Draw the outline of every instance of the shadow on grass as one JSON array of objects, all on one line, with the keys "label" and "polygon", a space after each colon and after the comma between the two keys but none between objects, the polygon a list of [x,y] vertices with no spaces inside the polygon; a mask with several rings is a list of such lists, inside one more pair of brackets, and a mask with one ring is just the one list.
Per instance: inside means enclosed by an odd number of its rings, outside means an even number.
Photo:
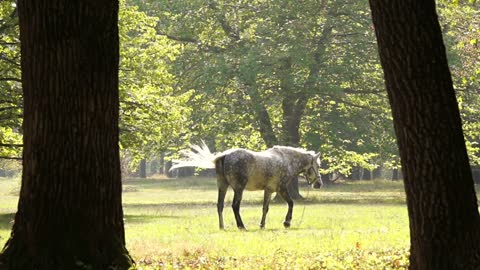
[{"label": "shadow on grass", "polygon": [[244,231],[242,230],[237,230],[239,231],[247,233],[252,232],[250,233],[267,232],[277,232],[284,233],[290,231],[304,231],[311,230],[308,228],[303,228],[295,227],[295,225],[290,226],[292,227],[286,228],[268,228],[268,224],[267,223],[267,228],[262,229],[258,227],[251,226],[251,228],[246,228],[248,229]]},{"label": "shadow on grass", "polygon": [[143,189],[152,189],[175,190],[183,189],[204,190],[217,190],[216,180],[215,178],[197,177],[187,177],[185,178],[179,178],[157,179],[127,179],[123,181],[123,186],[134,186]]},{"label": "shadow on grass", "polygon": [[[217,190],[216,178],[202,177],[186,177],[184,178],[173,178],[157,179],[153,178],[149,179],[125,179],[123,183],[127,190],[131,188],[133,192],[139,189],[153,189],[176,190],[183,189],[206,190]],[[381,191],[400,192],[404,192],[403,182],[399,181],[371,180],[369,181],[344,181],[338,182],[324,186],[321,190],[327,190],[330,192],[377,192]],[[302,178],[299,182],[299,186],[303,191],[309,188],[307,183]]]},{"label": "shadow on grass", "polygon": [[181,216],[169,215],[124,215],[124,220],[125,218],[126,223],[148,223],[153,222],[157,220],[168,219],[179,219],[183,218]]},{"label": "shadow on grass", "polygon": [[216,207],[216,202],[198,202],[194,203],[190,202],[187,202],[183,203],[150,203],[146,204],[130,203],[124,203],[123,206],[124,208],[135,209],[162,209],[169,208],[180,209],[201,208],[212,207]]},{"label": "shadow on grass", "polygon": [[[295,206],[306,205],[330,205],[328,204],[359,205],[406,205],[406,201],[402,198],[385,198],[379,199],[374,197],[370,198],[344,198],[334,197],[328,198],[316,197],[313,197],[295,201]],[[196,202],[174,203],[143,204],[133,203],[125,203],[123,208],[136,209],[185,209],[216,208],[216,200],[211,202]],[[262,206],[262,198],[257,200],[242,201],[241,206]],[[279,200],[277,201],[272,201],[270,205],[286,205],[285,202]],[[229,208],[231,201],[225,201],[225,208]]]},{"label": "shadow on grass", "polygon": [[296,201],[299,206],[304,204],[311,205],[319,204],[317,205],[328,204],[334,204],[355,205],[406,205],[406,201],[404,197],[391,197],[379,198],[374,196],[368,197],[370,196],[360,197],[324,197],[320,196],[308,198],[298,201]]},{"label": "shadow on grass", "polygon": [[7,230],[11,229],[13,220],[14,220],[15,213],[3,213],[5,214],[0,214],[0,229],[3,230]]}]

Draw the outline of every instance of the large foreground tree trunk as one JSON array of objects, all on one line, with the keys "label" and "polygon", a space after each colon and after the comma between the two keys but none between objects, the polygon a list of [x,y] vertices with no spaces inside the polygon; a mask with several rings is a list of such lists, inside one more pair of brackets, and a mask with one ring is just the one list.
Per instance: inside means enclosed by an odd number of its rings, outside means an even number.
[{"label": "large foreground tree trunk", "polygon": [[477,201],[462,131],[461,121],[446,57],[434,0],[419,1],[415,0],[370,0],[372,15],[377,37],[381,61],[384,71],[400,153],[406,192],[410,224],[411,244],[410,269],[480,269],[480,219],[477,206]]},{"label": "large foreground tree trunk", "polygon": [[132,262],[125,247],[124,226],[121,199],[121,184],[118,139],[119,96],[118,91],[118,63],[119,59],[118,20],[118,0],[79,1],[75,0],[18,0],[22,60],[21,64],[24,95],[24,142],[22,183],[18,207],[11,235],[0,257],[0,269],[127,269]]}]

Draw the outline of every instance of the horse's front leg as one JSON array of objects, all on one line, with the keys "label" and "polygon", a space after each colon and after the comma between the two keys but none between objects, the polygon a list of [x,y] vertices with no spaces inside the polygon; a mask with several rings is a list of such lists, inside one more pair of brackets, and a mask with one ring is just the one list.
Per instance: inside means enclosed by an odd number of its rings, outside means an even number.
[{"label": "horse's front leg", "polygon": [[232,204],[232,208],[234,213],[238,229],[244,230],[246,229],[242,221],[240,214],[240,204],[242,199],[243,193],[243,189],[236,189],[238,190],[234,190],[234,196]]},{"label": "horse's front leg", "polygon": [[269,205],[271,198],[272,192],[268,190],[264,190],[263,210],[260,226],[260,228],[263,229],[265,228],[266,215],[267,215],[269,209]]},{"label": "horse's front leg", "polygon": [[283,224],[285,228],[289,228],[291,223],[293,208],[293,201],[290,196],[286,185],[281,185],[279,188],[279,195],[287,202],[288,206],[288,211],[285,220]]}]

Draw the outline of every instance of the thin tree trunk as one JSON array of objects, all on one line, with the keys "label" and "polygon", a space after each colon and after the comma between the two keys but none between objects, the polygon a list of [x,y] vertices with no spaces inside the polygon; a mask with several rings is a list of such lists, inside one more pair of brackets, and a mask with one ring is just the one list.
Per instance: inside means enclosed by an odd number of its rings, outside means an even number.
[{"label": "thin tree trunk", "polygon": [[249,103],[250,109],[254,115],[256,119],[260,134],[265,143],[269,148],[274,146],[278,144],[278,140],[273,129],[273,126],[271,122],[269,113],[264,105],[261,101],[261,97],[256,86],[256,82],[247,82],[243,78],[242,82],[246,88],[250,99]]},{"label": "thin tree trunk", "polygon": [[370,0],[373,20],[377,37],[381,61],[383,68],[394,121],[394,125],[399,147],[409,213],[411,242],[410,269],[480,269],[480,219],[474,187],[462,130],[461,120],[449,70],[434,1],[402,0]]},{"label": "thin tree trunk", "polygon": [[376,168],[372,171],[372,179],[380,179],[382,176],[382,166],[380,166]]},{"label": "thin tree trunk", "polygon": [[139,167],[139,177],[143,179],[146,179],[147,177],[147,166],[146,159],[142,159],[140,162]]},{"label": "thin tree trunk", "polygon": [[392,172],[392,181],[398,181],[399,179],[399,170],[397,169],[393,169]]},{"label": "thin tree trunk", "polygon": [[172,172],[176,170],[170,171],[170,169],[172,166],[172,162],[173,161],[169,160],[165,162],[165,166],[164,171],[165,169],[166,175],[167,177],[172,178],[174,177],[174,173],[175,172]]},{"label": "thin tree trunk", "polygon": [[119,105],[118,82],[119,45],[118,36],[118,1],[18,0],[18,6],[20,27],[22,80],[24,93],[23,152],[23,173],[19,202],[11,237],[7,242],[0,258],[0,269],[114,269],[128,269],[132,262],[125,247],[123,216],[121,200],[121,185],[118,134]]},{"label": "thin tree trunk", "polygon": [[159,164],[159,168],[158,173],[162,175],[165,175],[165,153],[162,152],[160,155]]},{"label": "thin tree trunk", "polygon": [[353,168],[352,169],[351,173],[347,178],[347,179],[352,180],[360,180],[361,178],[360,172],[360,168],[359,167],[355,167]]},{"label": "thin tree trunk", "polygon": [[372,179],[371,175],[372,175],[370,170],[366,169],[363,169],[362,180],[370,180]]},{"label": "thin tree trunk", "polygon": [[287,57],[282,59],[282,63],[281,67],[279,71],[280,91],[282,92],[282,128],[280,137],[280,141],[282,145],[294,146],[294,147],[298,146],[300,139],[299,128],[301,119],[301,115],[296,115],[296,105],[299,93],[295,88],[292,76],[292,57]]},{"label": "thin tree trunk", "polygon": [[[334,184],[333,183],[331,177],[332,177],[332,173],[329,173],[325,174],[321,174],[321,177],[323,184],[328,185]],[[321,164],[321,169],[328,169],[329,166],[327,161],[323,161]],[[321,187],[319,182],[315,182],[313,186],[313,188],[320,189],[318,188],[322,188]]]}]

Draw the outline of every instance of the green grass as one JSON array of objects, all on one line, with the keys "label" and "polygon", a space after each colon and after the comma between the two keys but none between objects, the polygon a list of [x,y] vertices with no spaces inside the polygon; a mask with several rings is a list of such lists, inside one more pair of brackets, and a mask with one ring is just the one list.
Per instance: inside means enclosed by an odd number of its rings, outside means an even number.
[{"label": "green grass", "polygon": [[[149,179],[145,180],[131,179],[125,181],[123,197],[127,246],[139,269],[352,269],[404,269],[407,265],[409,239],[407,213],[402,183],[397,182],[377,181],[342,183],[316,190],[301,185],[301,192],[306,199],[295,204],[291,229],[284,229],[282,223],[287,210],[286,204],[279,202],[271,204],[265,231],[257,228],[261,218],[263,193],[245,191],[241,211],[247,232],[237,231],[230,205],[233,195],[231,189],[227,194],[224,216],[226,231],[219,231],[216,209],[216,179],[204,178],[187,178],[182,179]],[[0,179],[0,246],[7,240],[17,201],[18,180]]]}]

